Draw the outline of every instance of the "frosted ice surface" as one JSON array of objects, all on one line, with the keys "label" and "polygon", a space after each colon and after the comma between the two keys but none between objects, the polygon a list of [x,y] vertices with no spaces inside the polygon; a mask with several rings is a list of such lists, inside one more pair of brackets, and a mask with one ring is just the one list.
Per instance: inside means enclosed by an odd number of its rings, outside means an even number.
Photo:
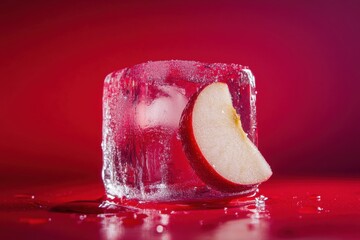
[{"label": "frosted ice surface", "polygon": [[[233,105],[241,116],[243,128],[253,142],[257,143],[255,95],[255,80],[250,70],[246,67],[236,64],[225,64],[217,63],[209,64],[192,61],[164,61],[148,62],[114,72],[107,76],[104,84],[103,107],[103,139],[102,143],[103,155],[103,168],[102,175],[107,194],[114,197],[144,200],[167,200],[194,199],[223,197],[225,193],[220,193],[210,189],[197,177],[187,160],[183,151],[181,142],[177,136],[180,117],[190,97],[205,85],[217,81],[227,83],[232,96]],[[245,193],[231,193],[238,196]]]},{"label": "frosted ice surface", "polygon": [[145,101],[140,101],[137,106],[135,116],[137,124],[142,128],[161,126],[166,127],[177,128],[182,112],[186,105],[188,100],[184,95],[185,93],[183,89],[177,87],[171,86],[159,86],[158,90],[164,93],[164,96],[160,96],[149,103]]}]

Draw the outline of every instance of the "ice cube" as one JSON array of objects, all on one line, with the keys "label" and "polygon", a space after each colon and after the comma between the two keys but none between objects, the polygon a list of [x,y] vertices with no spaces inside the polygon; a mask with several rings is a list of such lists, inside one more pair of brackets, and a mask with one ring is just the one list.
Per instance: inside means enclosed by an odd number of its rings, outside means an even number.
[{"label": "ice cube", "polygon": [[222,82],[227,83],[231,94],[234,107],[241,117],[242,126],[251,141],[257,144],[256,116],[255,99],[255,80],[250,70],[246,67],[236,64],[229,64],[215,63],[211,64],[189,61],[172,60],[170,61],[157,61],[140,64],[111,73],[105,78],[103,101],[103,139],[102,143],[103,155],[103,168],[102,175],[107,195],[112,197],[150,201],[159,200],[165,201],[206,199],[226,197],[230,195],[239,196],[254,191],[252,188],[247,191],[231,193],[224,193],[208,188],[195,173],[184,154],[181,141],[178,136],[179,122],[182,112],[191,96],[204,86],[214,82]]}]

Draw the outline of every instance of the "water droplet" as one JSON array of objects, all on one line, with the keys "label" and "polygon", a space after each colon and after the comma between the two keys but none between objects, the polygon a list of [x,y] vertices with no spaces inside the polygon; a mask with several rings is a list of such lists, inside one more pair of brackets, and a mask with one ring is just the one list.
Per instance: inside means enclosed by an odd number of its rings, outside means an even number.
[{"label": "water droplet", "polygon": [[307,197],[311,200],[320,201],[321,201],[321,196],[316,194],[312,194]]},{"label": "water droplet", "polygon": [[255,198],[255,203],[256,207],[264,207],[265,205],[265,201],[269,199],[268,198],[262,195],[258,196],[260,197]]},{"label": "water droplet", "polygon": [[79,219],[82,221],[88,216],[84,214],[85,215],[81,215],[80,214]]},{"label": "water droplet", "polygon": [[15,194],[14,197],[18,199],[24,199],[33,200],[35,199],[35,195],[29,194]]},{"label": "water droplet", "polygon": [[157,225],[156,228],[156,232],[159,233],[163,233],[164,229],[165,228],[161,225]]},{"label": "water droplet", "polygon": [[321,213],[324,209],[318,206],[309,205],[307,206],[301,206],[298,210],[299,213],[302,214],[314,214]]}]

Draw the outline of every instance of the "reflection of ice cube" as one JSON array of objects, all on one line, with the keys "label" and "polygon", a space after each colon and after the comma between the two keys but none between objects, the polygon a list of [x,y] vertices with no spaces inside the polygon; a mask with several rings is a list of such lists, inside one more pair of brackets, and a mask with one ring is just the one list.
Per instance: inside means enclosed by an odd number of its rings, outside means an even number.
[{"label": "reflection of ice cube", "polygon": [[182,111],[186,105],[187,99],[184,95],[184,90],[177,87],[171,86],[158,86],[159,90],[166,94],[163,96],[153,99],[149,104],[145,101],[141,101],[136,107],[136,123],[142,128],[153,127],[158,126],[169,127],[174,128],[178,126]]}]

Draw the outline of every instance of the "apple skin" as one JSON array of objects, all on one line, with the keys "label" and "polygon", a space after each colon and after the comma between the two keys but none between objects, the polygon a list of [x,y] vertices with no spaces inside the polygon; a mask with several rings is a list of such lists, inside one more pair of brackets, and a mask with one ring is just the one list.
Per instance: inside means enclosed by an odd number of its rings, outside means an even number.
[{"label": "apple skin", "polygon": [[200,92],[208,85],[204,86],[191,97],[181,116],[180,123],[179,132],[185,154],[190,164],[196,173],[202,181],[214,189],[223,192],[230,192],[228,193],[236,192],[256,190],[259,184],[243,185],[235,183],[226,179],[219,174],[214,169],[205,158],[202,153],[195,139],[192,123],[192,114],[195,103],[197,98]]}]

